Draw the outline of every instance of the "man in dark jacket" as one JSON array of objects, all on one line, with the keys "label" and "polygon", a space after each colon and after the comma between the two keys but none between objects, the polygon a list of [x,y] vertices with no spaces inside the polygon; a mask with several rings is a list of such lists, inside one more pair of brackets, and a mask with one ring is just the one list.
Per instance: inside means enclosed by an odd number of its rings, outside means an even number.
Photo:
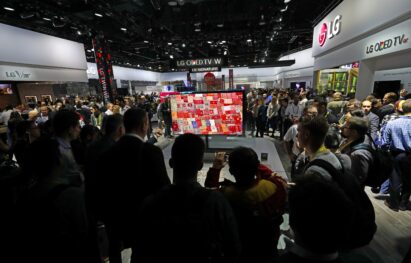
[{"label": "man in dark jacket", "polygon": [[[99,172],[100,178],[97,182],[98,186],[99,198],[104,205],[101,212],[108,233],[110,262],[121,262],[121,251],[122,247],[131,247],[134,254],[137,236],[136,232],[139,220],[138,215],[138,211],[144,198],[160,189],[164,186],[170,184],[170,180],[167,174],[162,151],[157,147],[143,141],[149,126],[147,112],[139,108],[133,108],[126,111],[124,115],[124,123],[126,134],[102,157]],[[134,262],[134,256],[132,256],[132,262]]]}]

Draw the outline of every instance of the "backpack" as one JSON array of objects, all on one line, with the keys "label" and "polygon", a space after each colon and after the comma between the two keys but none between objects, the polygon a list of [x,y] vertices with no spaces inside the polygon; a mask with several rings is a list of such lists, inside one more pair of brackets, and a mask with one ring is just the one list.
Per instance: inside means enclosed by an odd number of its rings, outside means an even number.
[{"label": "backpack", "polygon": [[360,150],[366,150],[371,152],[373,159],[373,163],[368,172],[367,179],[366,177],[365,184],[366,186],[375,187],[380,187],[384,181],[388,179],[393,169],[393,161],[390,153],[381,149],[377,147],[373,141],[374,148],[367,144],[363,143],[357,145],[352,147],[353,151]]},{"label": "backpack", "polygon": [[344,168],[341,170],[336,169],[333,165],[326,161],[321,159],[315,159],[307,165],[307,169],[311,166],[318,166],[326,170],[331,176],[334,182],[343,190],[346,195],[352,202],[353,206],[354,218],[349,237],[346,241],[344,248],[349,249],[353,249],[368,245],[371,241],[377,229],[377,226],[375,222],[375,214],[373,206],[369,198],[365,192],[361,187],[355,177],[350,170],[345,170]]}]

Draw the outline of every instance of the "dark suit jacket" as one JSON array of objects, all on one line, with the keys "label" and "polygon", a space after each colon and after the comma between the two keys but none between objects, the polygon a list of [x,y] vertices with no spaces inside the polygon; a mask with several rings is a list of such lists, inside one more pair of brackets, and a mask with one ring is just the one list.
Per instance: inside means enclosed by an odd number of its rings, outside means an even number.
[{"label": "dark suit jacket", "polygon": [[379,110],[379,111],[378,115],[381,120],[387,115],[391,114],[395,112],[395,108],[393,104],[389,104],[382,106]]},{"label": "dark suit jacket", "polygon": [[373,140],[375,141],[378,135],[377,133],[379,129],[380,119],[377,115],[371,112],[369,114],[365,116],[368,120],[369,124],[369,132]]},{"label": "dark suit jacket", "polygon": [[146,143],[135,137],[127,135],[121,138],[109,151],[103,155],[99,164],[99,176],[100,180],[98,180],[99,194],[104,205],[101,209],[104,222],[112,227],[113,231],[119,233],[123,240],[133,241],[135,237],[135,232],[138,221],[137,214],[143,200],[149,195],[157,191],[170,183],[161,149],[153,145]]}]

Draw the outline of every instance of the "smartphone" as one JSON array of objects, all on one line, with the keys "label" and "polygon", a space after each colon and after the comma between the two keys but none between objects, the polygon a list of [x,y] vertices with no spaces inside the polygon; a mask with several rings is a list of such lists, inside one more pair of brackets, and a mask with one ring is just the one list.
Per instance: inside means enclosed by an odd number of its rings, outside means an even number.
[{"label": "smartphone", "polygon": [[267,161],[268,159],[268,153],[261,153],[261,161]]}]

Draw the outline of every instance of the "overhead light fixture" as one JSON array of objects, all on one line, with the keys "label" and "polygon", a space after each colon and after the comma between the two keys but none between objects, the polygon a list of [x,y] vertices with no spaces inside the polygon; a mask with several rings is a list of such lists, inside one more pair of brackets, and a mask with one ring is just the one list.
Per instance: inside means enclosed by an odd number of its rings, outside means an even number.
[{"label": "overhead light fixture", "polygon": [[186,47],[185,43],[182,43],[182,47],[185,48]]},{"label": "overhead light fixture", "polygon": [[220,44],[225,44],[227,42],[224,40],[220,42],[222,43]]},{"label": "overhead light fixture", "polygon": [[170,42],[168,42],[168,45],[171,46],[173,44]]},{"label": "overhead light fixture", "polygon": [[178,2],[177,4],[177,1],[169,1],[168,4],[170,6],[177,6]]},{"label": "overhead light fixture", "polygon": [[138,64],[137,67],[140,67],[140,64]]},{"label": "overhead light fixture", "polygon": [[144,40],[144,43],[149,43],[149,41],[148,40]]},{"label": "overhead light fixture", "polygon": [[168,56],[171,58],[169,59],[174,59],[174,56],[172,55]]},{"label": "overhead light fixture", "polygon": [[103,15],[98,13],[93,14],[98,17],[103,17]]},{"label": "overhead light fixture", "polygon": [[125,28],[121,28],[122,31],[127,31],[127,29]]},{"label": "overhead light fixture", "polygon": [[207,41],[208,44],[212,44],[212,41]]},{"label": "overhead light fixture", "polygon": [[80,35],[82,35],[82,32],[79,30],[77,30],[77,34]]},{"label": "overhead light fixture", "polygon": [[202,31],[201,30],[200,28],[197,28],[193,31],[198,32]]},{"label": "overhead light fixture", "polygon": [[223,54],[226,55],[227,55],[227,50],[225,50]]},{"label": "overhead light fixture", "polygon": [[291,44],[296,40],[298,36],[297,35],[293,35],[291,39],[290,39],[288,43]]},{"label": "overhead light fixture", "polygon": [[284,0],[285,5],[286,4],[292,1],[290,0]]},{"label": "overhead light fixture", "polygon": [[251,43],[252,41],[252,39],[247,39],[247,43]]},{"label": "overhead light fixture", "polygon": [[51,19],[46,17],[43,17],[43,20],[47,21],[51,21]]},{"label": "overhead light fixture", "polygon": [[217,23],[217,27],[221,28],[224,27],[224,24],[222,23],[218,24]]},{"label": "overhead light fixture", "polygon": [[285,8],[280,10],[280,12],[286,12],[288,8],[288,4]]},{"label": "overhead light fixture", "polygon": [[16,10],[10,7],[3,7],[5,10],[10,11],[14,11]]}]

